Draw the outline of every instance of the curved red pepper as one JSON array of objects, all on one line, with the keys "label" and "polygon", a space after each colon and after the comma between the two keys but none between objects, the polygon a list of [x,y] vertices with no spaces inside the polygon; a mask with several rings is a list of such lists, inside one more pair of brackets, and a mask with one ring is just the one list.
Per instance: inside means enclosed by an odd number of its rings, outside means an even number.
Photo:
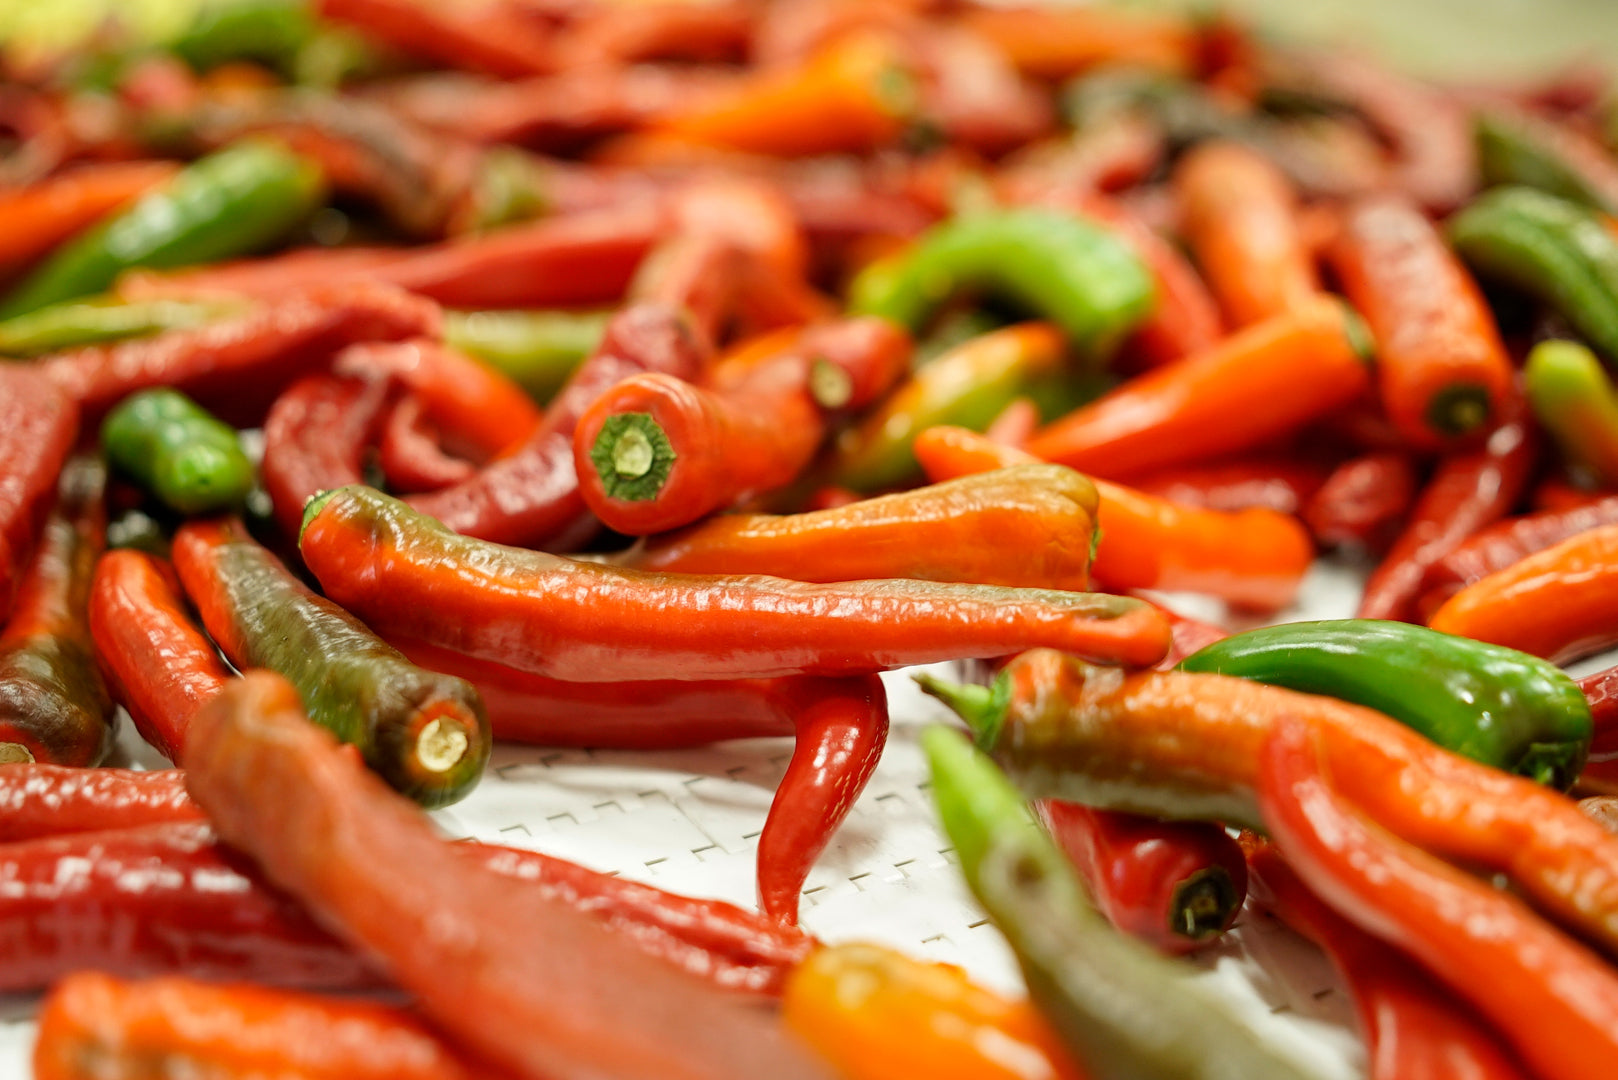
[{"label": "curved red pepper", "polygon": [[32,367],[0,363],[0,462],[4,462],[8,481],[0,486],[0,625],[10,612],[20,579],[26,567],[39,530],[56,492],[58,477],[78,434],[78,410],[73,401]]},{"label": "curved red pepper", "polygon": [[1305,506],[1302,516],[1318,543],[1329,546],[1350,545],[1376,550],[1389,542],[1416,498],[1419,478],[1416,462],[1407,452],[1378,452],[1355,457],[1343,463],[1333,471]]},{"label": "curved red pepper", "polygon": [[394,396],[394,388],[387,379],[366,379],[319,373],[302,377],[275,400],[264,423],[264,450],[261,472],[264,486],[271,499],[278,522],[287,536],[297,536],[306,500],[323,491],[364,481],[363,468],[367,449],[375,442]]},{"label": "curved red pepper", "polygon": [[413,494],[434,491],[469,480],[476,472],[476,466],[445,451],[440,444],[437,429],[425,418],[425,409],[419,397],[408,394],[392,405],[385,417],[377,450],[377,463],[391,492]]},{"label": "curved red pepper", "polygon": [[183,771],[175,770],[140,771],[110,768],[88,768],[35,764],[13,764],[0,769],[0,843],[6,844],[71,834],[130,828],[161,823],[202,821],[203,815],[186,794]]}]

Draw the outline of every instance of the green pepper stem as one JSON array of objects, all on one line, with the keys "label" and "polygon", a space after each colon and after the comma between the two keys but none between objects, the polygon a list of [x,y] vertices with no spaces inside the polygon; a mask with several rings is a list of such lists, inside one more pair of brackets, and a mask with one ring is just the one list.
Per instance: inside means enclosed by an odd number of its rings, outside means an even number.
[{"label": "green pepper stem", "polygon": [[590,450],[590,459],[608,497],[624,501],[646,501],[656,498],[666,484],[677,456],[665,432],[648,412],[614,414],[606,419]]},{"label": "green pepper stem", "polygon": [[999,680],[993,688],[953,682],[925,673],[919,673],[911,676],[924,692],[941,701],[965,721],[970,729],[979,748],[987,752],[993,749],[1005,720],[1007,702]]},{"label": "green pepper stem", "polygon": [[342,489],[336,488],[317,493],[309,498],[305,504],[302,522],[299,531],[299,540],[300,546],[304,534],[311,523],[319,514],[330,500]]}]

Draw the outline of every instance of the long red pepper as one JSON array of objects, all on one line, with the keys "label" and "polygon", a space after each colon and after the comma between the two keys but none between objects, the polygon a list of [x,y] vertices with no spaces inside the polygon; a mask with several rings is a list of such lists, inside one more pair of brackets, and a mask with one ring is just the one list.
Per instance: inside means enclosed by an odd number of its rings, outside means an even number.
[{"label": "long red pepper", "polygon": [[1047,799],[1036,803],[1037,813],[1077,870],[1097,907],[1116,927],[1171,954],[1185,954],[1207,943],[1229,928],[1242,907],[1247,885],[1246,865],[1240,846],[1218,824],[1202,822],[1168,822],[1121,812],[1096,809],[1061,800]]},{"label": "long red pepper", "polygon": [[0,363],[0,460],[5,463],[7,482],[0,485],[0,624],[10,613],[20,578],[26,567],[40,527],[56,493],[58,476],[77,438],[79,412],[74,402],[31,367]]},{"label": "long red pepper", "polygon": [[298,376],[328,361],[337,350],[355,341],[438,336],[440,317],[435,305],[383,285],[362,282],[348,285],[312,288],[285,295],[237,318],[104,346],[94,346],[53,356],[41,363],[43,373],[78,402],[86,414],[99,416],[128,394],[157,386],[172,386],[225,416],[255,420],[261,417],[277,391]]},{"label": "long red pepper", "polygon": [[127,709],[141,735],[170,761],[179,762],[189,721],[194,711],[220,690],[231,675],[202,631],[192,622],[170,565],[150,554],[130,549],[106,551],[97,563],[90,589],[88,620],[96,657],[114,698]]},{"label": "long red pepper", "polygon": [[178,770],[139,771],[109,768],[86,769],[33,763],[9,765],[0,770],[0,844],[78,833],[128,828],[173,821],[200,821],[203,815],[186,794],[183,773]]},{"label": "long red pepper", "polygon": [[278,395],[264,422],[263,484],[270,497],[278,523],[287,536],[295,536],[301,522],[304,505],[314,494],[347,484],[363,482],[366,451],[376,441],[396,391],[388,379],[346,377],[322,372],[304,376]]},{"label": "long red pepper", "polygon": [[105,543],[105,512],[103,499],[106,471],[99,459],[80,456],[68,462],[60,480],[58,498],[17,595],[15,605],[0,637],[0,763],[34,761],[73,766],[96,766],[111,749],[115,718],[114,707],[96,665],[87,617],[88,598],[96,560]]},{"label": "long red pepper", "polygon": [[400,985],[414,994],[423,1011],[470,1050],[523,1076],[556,1080],[656,1075],[682,1079],[771,1076],[783,1079],[826,1076],[770,1019],[732,997],[646,957],[563,903],[538,899],[522,883],[470,867],[435,836],[427,818],[372,777],[324,731],[306,722],[292,685],[269,673],[249,672],[198,714],[189,739],[188,783],[227,841],[252,853],[270,879],[293,891],[326,923],[378,960]]},{"label": "long red pepper", "polygon": [[[370,488],[344,488],[310,502],[300,542],[304,561],[334,600],[386,635],[412,638],[540,674],[580,681],[729,678],[794,674],[847,675],[939,660],[1001,656],[1043,643],[1114,663],[1151,664],[1167,650],[1169,629],[1159,612],[1140,601],[1107,595],[898,580],[819,585],[763,577],[655,574],[573,561],[538,552],[499,547],[455,534]],[[445,617],[452,611],[477,612],[474,618]]]},{"label": "long red pepper", "polygon": [[1499,417],[1511,389],[1512,365],[1480,289],[1425,214],[1408,198],[1387,194],[1364,197],[1347,207],[1327,254],[1347,296],[1365,319],[1377,344],[1377,376],[1381,402],[1388,418],[1410,446],[1417,448],[1442,448],[1485,428]]},{"label": "long red pepper", "polygon": [[559,59],[553,38],[540,21],[525,14],[520,6],[501,0],[489,0],[463,8],[424,7],[406,0],[319,0],[318,9],[321,17],[358,27],[367,35],[408,52],[449,64],[504,77],[516,77],[551,71]]},{"label": "long red pepper", "polygon": [[623,379],[642,372],[660,372],[681,377],[696,377],[706,360],[705,352],[676,311],[655,303],[628,306],[613,316],[595,353],[585,361],[550,405],[541,424],[520,450],[487,465],[466,482],[412,499],[411,505],[463,534],[505,544],[542,545],[566,537],[576,540],[594,530],[594,520],[585,507],[574,466],[574,432],[580,417],[602,393]]},{"label": "long red pepper", "polygon": [[1283,719],[1266,741],[1259,768],[1259,801],[1267,828],[1300,877],[1333,908],[1365,930],[1415,956],[1426,969],[1480,1011],[1531,1068],[1544,1076],[1594,1079],[1605,1075],[1618,1048],[1618,978],[1600,957],[1544,922],[1521,900],[1459,870],[1372,825],[1329,783],[1316,741],[1301,720]]},{"label": "long red pepper", "polygon": [[1261,506],[1285,514],[1298,514],[1326,480],[1328,474],[1323,464],[1295,458],[1253,456],[1203,463],[1192,463],[1156,471],[1132,479],[1131,486],[1139,491],[1183,505],[1228,512]]},{"label": "long red pepper", "polygon": [[1250,893],[1257,904],[1324,949],[1351,994],[1368,1051],[1368,1072],[1371,1080],[1526,1080],[1526,1075],[1476,1013],[1450,997],[1403,954],[1347,921],[1307,889],[1271,843],[1255,840],[1248,852]]},{"label": "long red pepper", "polygon": [[1330,474],[1303,509],[1302,517],[1319,543],[1326,545],[1356,545],[1377,551],[1391,540],[1417,496],[1419,477],[1416,462],[1409,454],[1383,451],[1364,455],[1345,461]]},{"label": "long red pepper", "polygon": [[1524,492],[1539,452],[1539,443],[1526,419],[1519,417],[1502,424],[1479,450],[1456,453],[1441,459],[1414,506],[1406,526],[1368,580],[1357,614],[1358,618],[1409,620],[1416,618],[1415,604],[1429,571],[1480,529],[1505,514]]}]

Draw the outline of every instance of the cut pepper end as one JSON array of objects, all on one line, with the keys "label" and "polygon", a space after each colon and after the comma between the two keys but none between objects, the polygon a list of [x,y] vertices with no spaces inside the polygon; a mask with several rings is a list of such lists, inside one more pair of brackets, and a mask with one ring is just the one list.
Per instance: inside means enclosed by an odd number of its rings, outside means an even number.
[{"label": "cut pepper end", "polygon": [[666,433],[648,412],[614,414],[606,419],[590,450],[590,459],[608,497],[619,500],[635,502],[653,500],[663,489],[671,473],[677,455]]},{"label": "cut pepper end", "polygon": [[0,765],[34,763],[36,759],[30,750],[20,743],[6,742],[0,744]]},{"label": "cut pepper end", "polygon": [[1481,428],[1489,419],[1492,413],[1490,397],[1486,388],[1476,383],[1459,383],[1444,388],[1430,398],[1425,415],[1426,424],[1437,433],[1450,437],[1466,435]]},{"label": "cut pepper end", "polygon": [[1193,941],[1202,941],[1222,933],[1233,919],[1242,901],[1227,871],[1222,867],[1207,867],[1192,875],[1174,889],[1171,908],[1171,929],[1175,934]]}]

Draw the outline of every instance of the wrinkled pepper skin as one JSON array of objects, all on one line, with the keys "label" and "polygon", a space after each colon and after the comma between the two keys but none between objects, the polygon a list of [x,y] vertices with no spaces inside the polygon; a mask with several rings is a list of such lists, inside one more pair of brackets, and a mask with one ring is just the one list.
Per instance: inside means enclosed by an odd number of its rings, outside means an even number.
[{"label": "wrinkled pepper skin", "polygon": [[852,943],[819,949],[794,971],[782,1000],[783,1018],[788,1026],[838,1068],[845,1080],[885,1080],[898,1076],[924,1076],[939,1080],[1081,1080],[1081,1075],[1037,1011],[1028,1002],[1006,998],[973,984],[963,970],[949,965],[919,960],[877,945]]},{"label": "wrinkled pepper skin", "polygon": [[923,735],[936,804],[945,832],[959,854],[966,881],[1015,951],[1033,998],[1064,1043],[1090,1075],[1100,1078],[1144,1076],[1206,1080],[1277,1080],[1305,1075],[1262,1042],[1217,999],[1191,983],[1191,969],[1118,932],[1091,905],[1080,881],[1053,842],[1034,823],[1021,795],[998,769],[957,732],[936,726]]},{"label": "wrinkled pepper skin", "polygon": [[11,617],[0,637],[0,763],[26,761],[72,766],[99,765],[111,749],[116,713],[95,661],[87,616],[88,600],[95,564],[104,544],[105,518],[103,498],[106,470],[97,458],[79,457],[69,461],[62,474],[56,507],[47,519],[34,559],[21,583]]},{"label": "wrinkled pepper skin", "polygon": [[1266,823],[1277,845],[1306,883],[1349,920],[1414,956],[1423,967],[1480,1011],[1525,1062],[1539,1075],[1595,1080],[1605,1074],[1618,1047],[1618,977],[1600,956],[1545,922],[1523,900],[1465,872],[1376,827],[1327,781],[1321,753],[1306,722],[1286,717],[1266,742],[1260,765],[1259,801]]},{"label": "wrinkled pepper skin", "polygon": [[1004,294],[1060,328],[1074,351],[1091,369],[1103,367],[1126,335],[1147,316],[1154,299],[1152,276],[1132,249],[1110,232],[1074,214],[1034,207],[982,213],[936,226],[894,264],[877,263],[851,285],[851,305],[857,312],[884,316],[918,333],[935,310],[954,293],[971,287]]},{"label": "wrinkled pepper skin", "polygon": [[183,526],[174,539],[174,558],[179,577],[213,640],[239,670],[264,666],[282,672],[298,687],[313,719],[358,748],[366,763],[397,788],[427,806],[442,806],[462,798],[478,781],[490,749],[488,722],[476,690],[462,680],[419,669],[337,605],[311,592],[271,553],[251,539],[239,521],[195,521]]},{"label": "wrinkled pepper skin", "polygon": [[202,820],[202,814],[186,794],[183,773],[178,770],[139,771],[110,768],[89,769],[33,763],[9,765],[0,770],[0,843],[6,844],[71,834],[132,828],[168,822],[193,822]]},{"label": "wrinkled pepper skin", "polygon": [[[1150,664],[1167,652],[1169,629],[1159,612],[1137,600],[1093,594],[892,580],[823,585],[760,577],[653,574],[573,561],[539,552],[502,548],[455,534],[371,488],[344,488],[310,502],[299,546],[306,563],[330,596],[387,635],[407,637],[542,675],[585,681],[735,678],[798,674],[845,675],[947,659],[1004,655],[1045,642],[1111,662]],[[446,610],[478,612],[475,623],[443,618]]]},{"label": "wrinkled pepper skin", "polygon": [[222,986],[179,976],[127,982],[100,972],[81,972],[58,983],[42,1006],[32,1066],[37,1080],[134,1080],[138,1077],[166,1080],[199,1071],[222,1080],[240,1080],[269,1075],[297,1076],[305,1080],[466,1080],[489,1073],[461,1056],[405,1009],[360,1000],[323,997],[246,985]]},{"label": "wrinkled pepper skin", "polygon": [[188,744],[188,785],[228,843],[251,854],[271,880],[304,901],[321,921],[378,961],[392,980],[414,995],[423,1012],[468,1050],[526,1078],[586,1075],[608,1079],[656,1075],[708,1080],[766,1076],[799,1080],[828,1076],[786,1037],[772,1019],[737,997],[666,967],[559,901],[539,899],[525,884],[473,867],[438,836],[428,818],[362,768],[326,731],[307,722],[295,687],[271,672],[250,672],[198,713]]},{"label": "wrinkled pepper skin", "polygon": [[1609,487],[1618,482],[1618,392],[1597,357],[1587,348],[1575,341],[1549,340],[1537,344],[1530,352],[1524,367],[1524,391],[1537,421],[1556,443],[1569,465],[1588,471],[1597,486]]},{"label": "wrinkled pepper skin", "polygon": [[105,552],[96,564],[90,591],[88,621],[98,663],[114,699],[125,707],[142,737],[168,759],[179,764],[191,715],[232,677],[210,641],[193,622],[171,564],[153,555],[130,548]]},{"label": "wrinkled pepper skin", "polygon": [[1027,464],[852,503],[838,508],[793,515],[725,514],[674,532],[650,537],[618,559],[616,565],[656,572],[755,574],[818,582],[905,578],[1082,591],[1088,587],[1097,498],[1093,483],[1061,465]]},{"label": "wrinkled pepper skin", "polygon": [[0,461],[4,461],[9,482],[0,486],[0,624],[9,614],[40,529],[56,493],[58,477],[73,448],[79,430],[79,412],[75,403],[32,368],[0,363]]},{"label": "wrinkled pepper skin", "polygon": [[184,395],[168,388],[155,388],[128,397],[108,415],[102,425],[101,440],[110,464],[148,489],[173,510],[189,515],[222,512],[240,507],[254,481],[253,466],[240,445],[234,429],[218,420]]},{"label": "wrinkled pepper skin", "polygon": [[1328,695],[1382,712],[1460,755],[1565,791],[1583,767],[1593,733],[1591,712],[1578,685],[1556,666],[1522,652],[1405,623],[1359,619],[1293,623],[1247,631],[1215,643],[1180,662],[1180,670],[1236,676],[1307,693]]}]

